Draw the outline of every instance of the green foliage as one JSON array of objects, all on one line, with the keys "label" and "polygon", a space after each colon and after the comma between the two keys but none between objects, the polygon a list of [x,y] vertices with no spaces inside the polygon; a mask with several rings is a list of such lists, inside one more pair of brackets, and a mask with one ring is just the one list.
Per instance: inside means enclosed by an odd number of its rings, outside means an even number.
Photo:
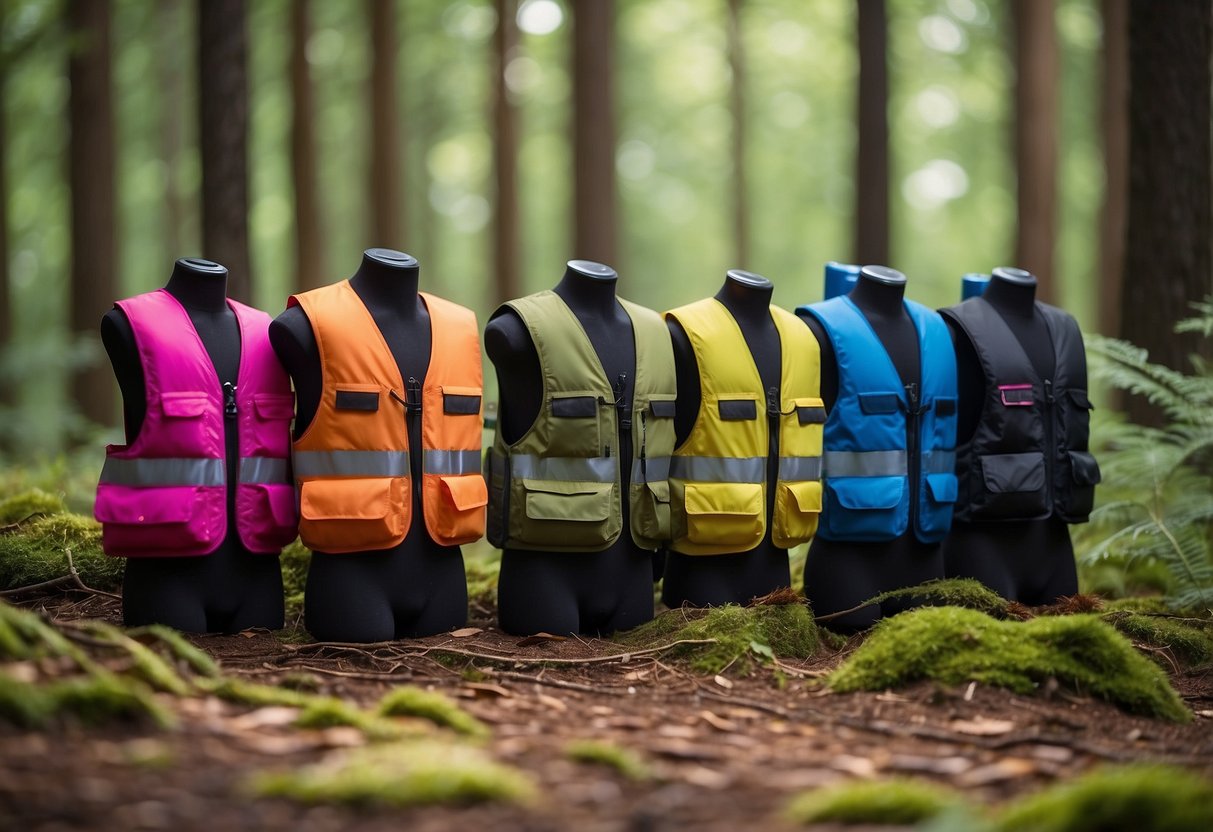
[{"label": "green foliage", "polygon": [[312,553],[297,539],[282,550],[280,557],[283,579],[283,586],[285,602],[285,621],[288,627],[296,622],[301,621],[304,603],[306,581]]},{"label": "green foliage", "polygon": [[649,766],[633,751],[613,743],[593,740],[579,740],[568,743],[565,750],[567,756],[577,762],[601,765],[611,768],[626,778],[635,781],[647,780],[653,776]]},{"label": "green foliage", "polygon": [[487,726],[445,696],[418,688],[406,686],[397,688],[385,695],[378,704],[377,711],[381,716],[410,716],[428,720],[437,725],[449,728],[458,733],[477,738],[487,738],[490,732]]},{"label": "green foliage", "polygon": [[21,681],[0,670],[0,719],[28,728],[41,728],[60,717],[69,716],[86,723],[96,725],[125,720],[148,720],[160,727],[170,727],[174,721],[170,713],[156,702],[146,687],[136,681],[105,672],[96,672],[90,675],[42,684]]},{"label": "green foliage", "polygon": [[61,514],[67,510],[61,497],[36,488],[0,500],[0,525],[17,523],[39,515]]},{"label": "green foliage", "polygon": [[996,827],[1002,832],[1137,832],[1148,829],[1152,832],[1194,832],[1213,828],[1213,784],[1194,773],[1174,767],[1158,766],[1133,766],[1123,768],[1098,770],[1069,783],[1065,783],[1019,801],[1003,812]]},{"label": "green foliage", "polygon": [[827,678],[830,686],[839,691],[885,690],[928,678],[952,686],[972,680],[1026,694],[1051,677],[1069,689],[1110,701],[1131,712],[1184,723],[1192,718],[1161,670],[1135,650],[1115,629],[1092,614],[1035,618],[1027,621],[999,621],[977,611],[948,607],[929,607],[913,610],[879,622],[865,642]]},{"label": "green foliage", "polygon": [[196,673],[209,677],[217,677],[221,675],[220,667],[211,656],[193,645],[177,631],[164,625],[154,624],[126,630],[127,635],[134,639],[146,639],[163,644],[178,659],[184,662]]},{"label": "green foliage", "polygon": [[319,763],[284,772],[256,776],[250,783],[253,793],[261,796],[284,797],[310,804],[328,803],[401,807],[434,804],[462,804],[488,802],[531,803],[537,793],[530,779],[515,769],[496,763],[476,747],[431,741],[385,744],[333,755]]},{"label": "green foliage", "polygon": [[0,660],[23,660],[47,657],[68,657],[80,664],[87,664],[87,659],[79,649],[37,615],[0,600]]},{"label": "green foliage", "polygon": [[1213,621],[1205,619],[1180,619],[1172,617],[1123,611],[1103,615],[1104,619],[1129,638],[1153,647],[1167,649],[1180,661],[1188,665],[1201,666],[1213,662]]},{"label": "green foliage", "polygon": [[112,590],[120,587],[124,565],[122,559],[107,557],[101,549],[100,526],[90,518],[72,514],[58,514],[47,516],[39,516],[0,533],[0,588],[7,589],[39,583],[70,574],[67,552],[71,552],[72,562],[84,583],[98,589]]},{"label": "green foliage", "polygon": [[196,684],[199,689],[220,699],[235,703],[259,707],[270,706],[279,706],[303,708],[316,698],[309,694],[287,688],[250,683],[233,677],[199,680]]},{"label": "green foliage", "polygon": [[893,779],[894,780],[848,782],[840,785],[815,790],[795,797],[789,804],[785,813],[790,820],[803,825],[823,823],[834,823],[848,825],[873,825],[906,826],[923,822],[937,816],[962,802],[958,794],[921,780]]},{"label": "green foliage", "polygon": [[380,717],[362,710],[355,705],[338,698],[312,695],[307,697],[302,711],[294,723],[297,728],[320,729],[341,726],[357,728],[370,739],[380,741],[398,739],[405,733],[395,724]]},{"label": "green foliage", "polygon": [[748,674],[755,666],[768,662],[772,657],[807,658],[815,653],[820,643],[818,631],[810,610],[804,602],[783,604],[758,604],[745,607],[730,605],[705,609],[677,609],[663,612],[652,621],[616,637],[616,642],[635,647],[653,647],[679,640],[716,640],[713,644],[679,646],[670,655],[691,655],[690,668],[703,673],[721,673],[726,667],[740,675]]}]

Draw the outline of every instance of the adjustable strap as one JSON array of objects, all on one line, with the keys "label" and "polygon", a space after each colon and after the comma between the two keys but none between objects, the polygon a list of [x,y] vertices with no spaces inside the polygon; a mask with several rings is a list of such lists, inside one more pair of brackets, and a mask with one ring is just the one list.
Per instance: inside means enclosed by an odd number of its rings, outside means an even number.
[{"label": "adjustable strap", "polygon": [[447,476],[456,476],[481,472],[481,452],[477,450],[462,450],[430,449],[423,449],[423,474]]},{"label": "adjustable strap", "polygon": [[167,486],[223,486],[226,481],[226,461],[220,458],[140,458],[130,459],[106,457],[100,477],[100,482],[117,485],[146,487]]},{"label": "adjustable strap", "polygon": [[743,483],[762,483],[766,481],[766,457],[717,457],[695,456],[676,456],[671,459],[670,475],[677,479],[704,482]]},{"label": "adjustable strap", "polygon": [[288,472],[288,461],[284,458],[258,457],[240,458],[239,467],[239,483],[244,484],[280,484],[289,482]]},{"label": "adjustable strap", "polygon": [[296,477],[404,477],[410,475],[409,451],[399,451],[331,450],[333,451],[294,451],[293,456],[293,466]]},{"label": "adjustable strap", "polygon": [[863,452],[851,451],[826,451],[823,456],[824,472],[827,477],[861,477],[904,476],[908,475],[907,456],[906,450],[888,450]]}]

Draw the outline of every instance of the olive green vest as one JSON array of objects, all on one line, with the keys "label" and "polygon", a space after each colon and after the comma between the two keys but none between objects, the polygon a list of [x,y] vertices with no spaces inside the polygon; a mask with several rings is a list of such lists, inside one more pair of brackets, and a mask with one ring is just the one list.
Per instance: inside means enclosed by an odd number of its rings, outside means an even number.
[{"label": "olive green vest", "polygon": [[670,536],[669,460],[676,440],[673,422],[676,382],[672,347],[666,324],[656,312],[619,299],[633,326],[636,362],[631,414],[615,407],[615,395],[598,357],[581,324],[561,298],[549,290],[506,303],[523,320],[537,350],[543,377],[543,405],[531,428],[513,445],[505,443],[498,423],[493,447],[485,462],[485,478],[489,484],[488,539],[494,546],[549,551],[602,551],[616,542],[622,530],[621,483],[618,438],[620,417],[630,421],[633,455],[630,461],[629,513],[632,539],[641,548],[654,550]]}]

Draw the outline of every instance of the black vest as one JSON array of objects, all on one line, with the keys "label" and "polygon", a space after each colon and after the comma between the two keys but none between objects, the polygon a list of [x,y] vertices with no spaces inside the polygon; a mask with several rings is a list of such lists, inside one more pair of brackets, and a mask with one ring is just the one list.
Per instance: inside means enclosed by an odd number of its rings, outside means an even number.
[{"label": "black vest", "polygon": [[1012,330],[989,303],[977,297],[940,312],[958,325],[972,342],[986,378],[981,418],[971,439],[957,448],[959,497],[954,510],[958,521],[1008,521],[1046,518],[1055,514],[1067,523],[1086,522],[1092,507],[1095,484],[1101,480],[1098,464],[1088,451],[1090,402],[1088,397],[1085,352],[1081,333],[1074,318],[1057,308],[1037,302],[1034,309],[1046,322],[1056,362],[1052,379],[1041,379]]}]

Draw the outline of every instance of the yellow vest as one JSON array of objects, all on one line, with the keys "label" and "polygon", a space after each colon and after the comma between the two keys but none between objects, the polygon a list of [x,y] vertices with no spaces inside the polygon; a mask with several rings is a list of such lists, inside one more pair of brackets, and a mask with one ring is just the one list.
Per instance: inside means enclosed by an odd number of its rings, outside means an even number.
[{"label": "yellow vest", "polygon": [[788,311],[772,306],[770,311],[781,341],[780,401],[770,401],[741,330],[728,310],[713,297],[665,313],[683,327],[694,351],[700,377],[701,399],[698,417],[687,440],[675,450],[671,463],[672,549],[683,554],[706,555],[746,552],[758,546],[766,535],[769,429],[777,426],[779,459],[771,541],[778,547],[788,548],[810,541],[816,530],[822,503],[821,466],[823,427],[826,415],[820,392],[820,356],[818,343],[807,326]]}]

